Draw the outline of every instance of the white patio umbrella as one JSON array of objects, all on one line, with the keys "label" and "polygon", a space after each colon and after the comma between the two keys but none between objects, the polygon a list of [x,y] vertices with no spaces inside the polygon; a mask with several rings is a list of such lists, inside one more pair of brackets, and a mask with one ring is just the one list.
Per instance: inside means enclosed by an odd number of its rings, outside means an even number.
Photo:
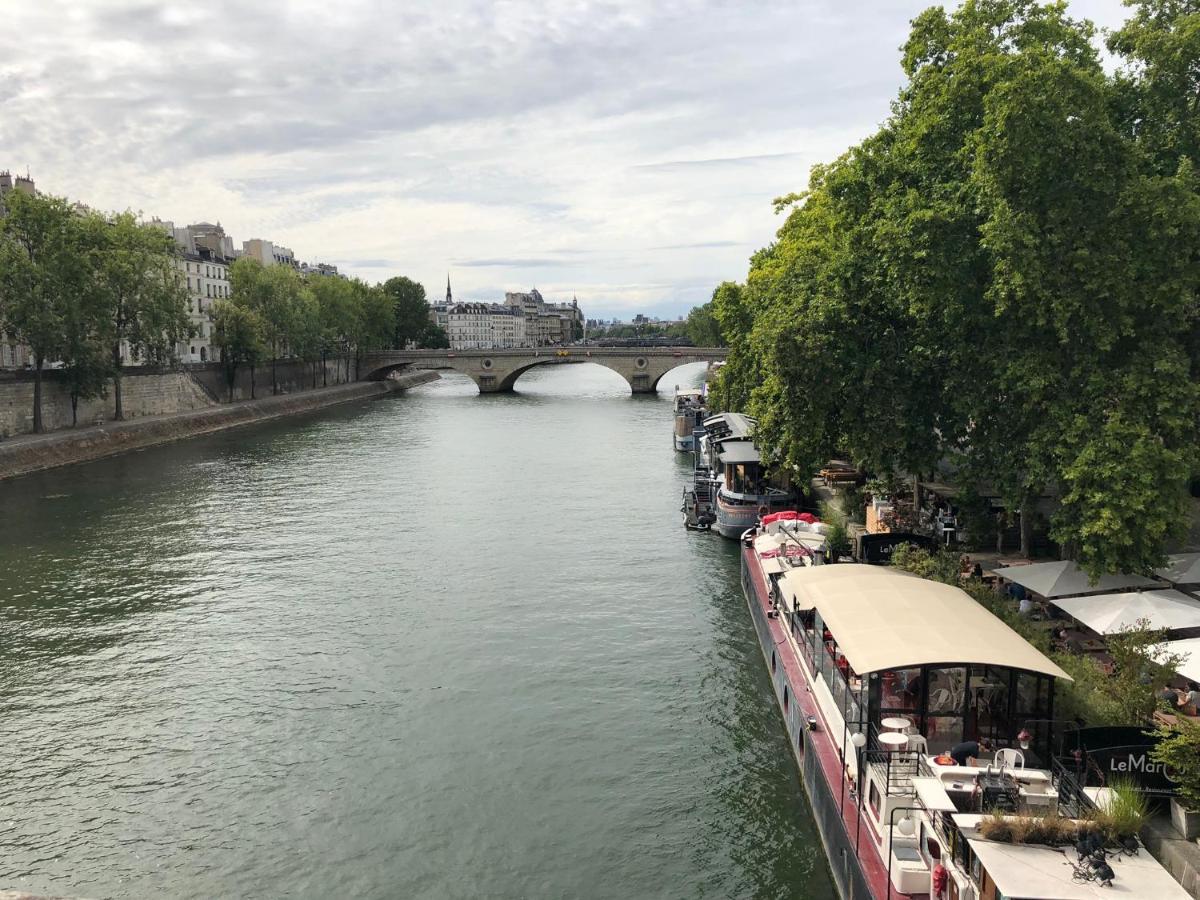
[{"label": "white patio umbrella", "polygon": [[1154,591],[1130,592],[1067,598],[1055,601],[1055,605],[1067,614],[1098,633],[1113,634],[1128,626],[1133,626],[1141,620],[1147,620],[1152,629],[1175,629],[1200,627],[1200,602],[1172,588]]},{"label": "white patio umbrella", "polygon": [[993,569],[994,574],[1007,580],[1021,585],[1040,596],[1051,599],[1089,594],[1107,593],[1134,588],[1152,588],[1161,586],[1161,582],[1138,575],[1102,575],[1095,584],[1091,583],[1089,575],[1072,561],[1057,561]]},{"label": "white patio umbrella", "polygon": [[1167,642],[1165,646],[1168,652],[1185,655],[1185,659],[1179,666],[1177,670],[1179,674],[1193,682],[1200,683],[1200,638],[1190,638]]},{"label": "white patio umbrella", "polygon": [[1168,565],[1155,570],[1156,576],[1174,585],[1200,585],[1200,553],[1194,553],[1175,554],[1168,558]]}]

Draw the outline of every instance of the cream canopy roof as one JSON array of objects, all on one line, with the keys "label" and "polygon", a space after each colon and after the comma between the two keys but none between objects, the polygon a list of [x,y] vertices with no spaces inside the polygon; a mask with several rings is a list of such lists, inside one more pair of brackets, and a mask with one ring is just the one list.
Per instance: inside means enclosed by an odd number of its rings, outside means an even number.
[{"label": "cream canopy roof", "polygon": [[924,665],[967,663],[1019,669],[1071,680],[1067,673],[962,590],[949,585],[919,578],[889,567],[854,564],[839,564],[796,569],[784,576],[800,608],[816,608],[855,672],[862,673]]}]

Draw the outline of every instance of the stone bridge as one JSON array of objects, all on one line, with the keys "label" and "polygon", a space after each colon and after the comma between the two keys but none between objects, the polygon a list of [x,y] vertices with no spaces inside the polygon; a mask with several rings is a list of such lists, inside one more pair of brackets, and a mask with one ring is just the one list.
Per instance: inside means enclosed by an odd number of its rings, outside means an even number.
[{"label": "stone bridge", "polygon": [[394,371],[402,369],[455,370],[467,375],[475,381],[481,393],[510,392],[521,374],[536,366],[593,363],[610,368],[626,379],[635,395],[654,393],[660,380],[668,371],[684,364],[725,360],[726,348],[664,347],[609,348],[575,345],[566,347],[478,350],[429,350],[381,351],[365,355],[360,368],[360,380],[381,380]]}]

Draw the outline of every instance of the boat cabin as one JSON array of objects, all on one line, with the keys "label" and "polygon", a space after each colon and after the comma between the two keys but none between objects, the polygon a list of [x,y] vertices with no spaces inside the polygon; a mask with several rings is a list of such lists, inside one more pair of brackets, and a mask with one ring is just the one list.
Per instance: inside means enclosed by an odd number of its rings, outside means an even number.
[{"label": "boat cabin", "polygon": [[[890,730],[887,720],[905,720],[912,739],[906,749],[918,747],[935,756],[964,741],[986,739],[998,747],[1014,746],[1025,722],[1053,719],[1055,678],[1069,678],[1059,667],[962,590],[887,567],[843,564],[803,569],[786,576],[792,614],[806,623],[798,642],[830,694],[830,712],[852,732],[883,734]],[[1047,754],[1048,746],[1032,746],[1024,752]]]}]

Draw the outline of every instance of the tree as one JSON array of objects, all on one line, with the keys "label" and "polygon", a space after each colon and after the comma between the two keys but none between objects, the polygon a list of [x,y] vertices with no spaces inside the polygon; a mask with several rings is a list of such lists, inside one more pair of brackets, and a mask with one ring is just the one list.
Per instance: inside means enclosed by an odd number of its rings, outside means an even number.
[{"label": "tree", "polygon": [[323,277],[313,280],[309,286],[317,301],[320,331],[323,383],[327,384],[327,358],[347,346],[349,336],[354,330],[355,306],[354,290],[347,279]]},{"label": "tree", "polygon": [[429,321],[426,326],[419,340],[419,346],[428,349],[444,349],[450,347],[448,336],[445,330],[439,325]]},{"label": "tree", "polygon": [[106,330],[108,325],[107,312],[102,303],[103,296],[90,285],[87,289],[74,294],[63,318],[63,340],[61,358],[64,365],[63,371],[72,408],[72,427],[77,426],[79,401],[107,395],[107,384],[113,373]]},{"label": "tree", "polygon": [[278,361],[288,347],[294,328],[295,299],[299,292],[299,277],[290,267],[279,265],[266,267],[248,256],[235,261],[230,267],[231,298],[236,303],[256,313],[262,325],[264,344],[271,360],[272,380],[272,394],[279,394]]},{"label": "tree", "polygon": [[416,343],[425,332],[429,319],[429,309],[424,286],[402,275],[387,280],[382,287],[393,303],[394,326],[391,346],[396,349],[404,349],[410,341]]},{"label": "tree", "polygon": [[233,401],[238,367],[243,364],[249,365],[251,377],[251,399],[255,398],[254,370],[265,354],[264,327],[261,317],[255,311],[230,299],[216,301],[212,306],[213,329],[212,336],[213,343],[221,350],[221,360],[225,371],[229,402]]},{"label": "tree", "polygon": [[[1052,488],[1062,500],[1050,523],[1052,537],[1091,572],[1144,571],[1161,563],[1166,543],[1187,524],[1185,480],[1198,469],[1200,254],[1179,249],[1200,246],[1200,189],[1190,158],[1181,152],[1154,168],[1146,160],[1163,146],[1184,147],[1196,99],[1196,68],[1171,68],[1196,38],[1194,4],[1183,0],[1138,0],[1139,15],[1112,45],[1136,53],[1133,69],[1114,80],[1100,65],[1091,24],[1068,18],[1063,5],[1019,0],[969,0],[951,14],[937,7],[918,15],[904,49],[905,84],[884,126],[832,163],[814,168],[807,192],[778,199],[776,209],[788,213],[774,243],[755,254],[744,285],[723,284],[714,295],[713,312],[731,351],[713,392],[717,403],[758,416],[757,442],[784,465],[810,471],[840,452],[875,472],[923,473],[949,458],[965,491],[992,486],[1021,517],[1024,549],[1028,552],[1033,501]],[[1130,123],[1155,116],[1163,136],[1152,141]],[[1172,76],[1138,84],[1160,69]]]},{"label": "tree", "polygon": [[1185,657],[1167,652],[1164,632],[1153,629],[1143,620],[1106,637],[1108,652],[1113,659],[1112,672],[1105,671],[1089,656],[1055,652],[1054,659],[1075,681],[1060,690],[1057,708],[1060,717],[1068,719],[1080,718],[1089,726],[1120,725],[1149,725],[1156,706],[1156,690],[1173,676]]},{"label": "tree", "polygon": [[179,281],[175,264],[177,250],[171,235],[151,226],[140,224],[132,213],[125,212],[106,219],[95,214],[86,218],[91,264],[94,270],[97,290],[107,319],[106,335],[110,343],[116,420],[124,419],[121,376],[127,357],[147,362],[162,364],[172,360],[177,343],[192,334],[187,311],[188,293]]},{"label": "tree", "polygon": [[316,388],[316,363],[322,358],[323,336],[320,309],[316,296],[308,285],[302,285],[295,296],[293,305],[290,344],[293,354],[306,362],[313,364],[313,387]]},{"label": "tree", "polygon": [[702,347],[719,347],[724,345],[720,327],[716,319],[713,307],[713,301],[712,300],[693,308],[689,313],[686,323],[686,333],[695,346]]},{"label": "tree", "polygon": [[45,362],[61,355],[66,340],[65,322],[73,303],[87,290],[87,273],[78,221],[66,201],[58,198],[12,192],[6,200],[7,215],[0,220],[0,320],[7,331],[30,348],[34,364],[33,429],[35,433],[43,432],[42,399],[42,379]]}]

